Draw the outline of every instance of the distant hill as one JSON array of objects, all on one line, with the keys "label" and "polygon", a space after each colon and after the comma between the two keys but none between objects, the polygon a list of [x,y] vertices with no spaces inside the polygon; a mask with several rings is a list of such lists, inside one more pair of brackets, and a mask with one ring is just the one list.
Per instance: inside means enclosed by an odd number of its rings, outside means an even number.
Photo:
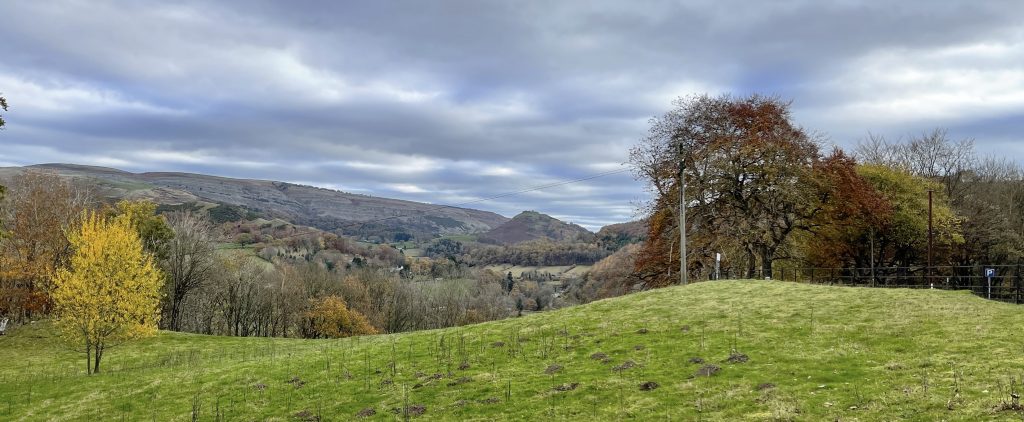
[{"label": "distant hill", "polygon": [[[112,199],[146,199],[166,205],[197,203],[226,204],[241,207],[247,211],[266,218],[276,218],[337,233],[365,237],[378,237],[386,241],[402,233],[424,237],[441,235],[483,233],[500,226],[510,219],[495,213],[465,208],[445,207],[429,204],[363,195],[283,182],[230,178],[188,173],[164,172],[132,173],[110,168],[67,164],[43,164],[27,167],[51,171],[93,184],[102,196]],[[0,184],[23,171],[26,167],[0,167]]]},{"label": "distant hill", "polygon": [[604,247],[611,250],[616,250],[626,245],[640,242],[646,239],[648,227],[647,219],[623,223],[613,224],[602,227],[596,234],[598,242]]},{"label": "distant hill", "polygon": [[551,216],[534,211],[524,211],[503,224],[481,235],[479,239],[482,243],[505,244],[511,244],[540,239],[546,239],[558,242],[591,242],[595,241],[595,235],[586,229],[578,225],[563,222]]}]

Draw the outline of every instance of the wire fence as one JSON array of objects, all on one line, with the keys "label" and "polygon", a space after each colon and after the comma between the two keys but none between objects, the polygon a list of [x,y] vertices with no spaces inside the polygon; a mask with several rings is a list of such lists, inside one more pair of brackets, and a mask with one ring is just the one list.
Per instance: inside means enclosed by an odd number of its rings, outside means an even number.
[{"label": "wire fence", "polygon": [[[854,268],[793,268],[781,267],[774,270],[772,279],[816,284],[890,288],[923,288],[953,290],[968,290],[981,297],[1004,302],[1019,304],[1024,303],[1024,265],[1009,265],[937,266]],[[732,274],[724,269],[719,277],[725,279],[749,274]],[[766,279],[762,270],[756,270],[755,279]]]}]

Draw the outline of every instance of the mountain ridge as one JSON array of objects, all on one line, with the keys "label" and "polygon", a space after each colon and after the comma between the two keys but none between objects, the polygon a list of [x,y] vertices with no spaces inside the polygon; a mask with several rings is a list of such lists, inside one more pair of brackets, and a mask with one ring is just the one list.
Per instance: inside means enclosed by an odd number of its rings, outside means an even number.
[{"label": "mountain ridge", "polygon": [[400,232],[422,237],[456,234],[473,234],[486,232],[510,220],[496,213],[468,208],[446,206],[346,192],[325,188],[271,180],[245,179],[186,172],[146,172],[134,173],[114,168],[64,163],[47,163],[21,167],[0,167],[0,183],[7,182],[16,175],[29,169],[51,171],[59,175],[85,181],[95,188],[100,195],[107,199],[148,199],[160,204],[177,205],[192,202],[205,202],[238,206],[270,218],[280,218],[299,224],[348,235],[389,240]]}]

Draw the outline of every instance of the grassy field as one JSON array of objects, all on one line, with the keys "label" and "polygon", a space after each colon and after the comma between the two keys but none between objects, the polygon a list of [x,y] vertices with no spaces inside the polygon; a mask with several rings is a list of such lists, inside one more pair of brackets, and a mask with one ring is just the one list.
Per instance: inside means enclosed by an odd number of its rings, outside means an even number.
[{"label": "grassy field", "polygon": [[591,265],[555,266],[516,266],[508,264],[498,264],[496,265],[487,265],[484,268],[500,274],[512,273],[514,277],[522,277],[523,273],[536,271],[541,274],[549,274],[558,277],[575,276],[580,277],[591,269]]},{"label": "grassy field", "polygon": [[1023,416],[1011,395],[1019,393],[1024,372],[1024,307],[991,302],[960,292],[829,287],[777,282],[727,281],[664,289],[516,319],[435,331],[334,340],[224,338],[170,333],[108,351],[105,374],[84,376],[84,359],[62,348],[45,322],[21,328],[0,341],[0,420],[192,420],[194,411],[201,420],[353,420],[361,412],[372,420],[411,418],[450,420],[986,420],[1020,420]]}]

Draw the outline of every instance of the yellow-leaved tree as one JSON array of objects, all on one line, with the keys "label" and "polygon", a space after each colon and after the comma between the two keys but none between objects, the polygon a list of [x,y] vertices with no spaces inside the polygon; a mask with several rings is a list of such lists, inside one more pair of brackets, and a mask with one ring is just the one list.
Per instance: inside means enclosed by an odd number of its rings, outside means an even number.
[{"label": "yellow-leaved tree", "polygon": [[87,358],[87,373],[99,372],[101,360],[106,349],[127,341],[155,334],[159,317],[160,295],[163,279],[150,254],[144,251],[142,242],[130,219],[124,215],[108,219],[95,212],[85,212],[79,229],[68,234],[73,251],[68,267],[57,269],[52,296],[56,326],[60,329],[62,338],[78,350],[84,350]]}]

